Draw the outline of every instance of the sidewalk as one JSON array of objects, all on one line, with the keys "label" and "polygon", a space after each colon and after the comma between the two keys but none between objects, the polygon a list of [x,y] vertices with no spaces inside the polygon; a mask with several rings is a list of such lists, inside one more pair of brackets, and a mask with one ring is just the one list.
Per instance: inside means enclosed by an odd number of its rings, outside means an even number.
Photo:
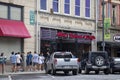
[{"label": "sidewalk", "polygon": [[36,74],[44,74],[45,73],[44,69],[43,71],[39,71],[29,72],[15,72],[17,73],[13,72],[15,73],[10,72],[2,74],[0,74],[0,80],[12,80],[11,76],[14,75],[23,75]]},{"label": "sidewalk", "polygon": [[32,74],[45,73],[44,69],[43,71],[29,71],[17,72],[13,72],[11,71],[11,67],[12,67],[10,63],[7,63],[4,67],[4,73],[2,73],[2,67],[0,65],[0,76],[6,76],[10,75],[23,74]]},{"label": "sidewalk", "polygon": [[0,74],[0,76],[4,76],[13,75],[26,74],[40,74],[38,73],[43,74],[45,73],[44,69],[43,71],[32,71],[34,72],[30,71],[18,72],[5,72],[4,74]]}]

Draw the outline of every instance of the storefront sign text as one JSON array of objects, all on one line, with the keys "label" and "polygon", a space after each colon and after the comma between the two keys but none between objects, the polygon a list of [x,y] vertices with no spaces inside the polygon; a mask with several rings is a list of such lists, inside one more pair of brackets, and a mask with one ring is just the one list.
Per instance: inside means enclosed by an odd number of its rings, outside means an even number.
[{"label": "storefront sign text", "polygon": [[87,40],[94,40],[95,38],[95,36],[87,35],[88,34],[84,35],[81,35],[70,33],[58,32],[57,35],[58,37],[71,38],[86,39]]}]

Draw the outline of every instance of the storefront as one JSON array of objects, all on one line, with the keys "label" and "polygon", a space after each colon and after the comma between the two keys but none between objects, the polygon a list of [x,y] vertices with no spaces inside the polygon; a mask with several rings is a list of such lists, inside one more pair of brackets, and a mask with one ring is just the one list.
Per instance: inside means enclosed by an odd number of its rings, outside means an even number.
[{"label": "storefront", "polygon": [[64,30],[60,30],[49,28],[41,28],[41,51],[45,53],[46,52],[49,50],[50,52],[59,51],[71,51],[74,55],[79,56],[80,56],[81,53],[86,52],[91,50],[91,41],[95,39],[95,37],[91,35],[91,33],[82,32],[70,31]]},{"label": "storefront", "polygon": [[22,52],[24,48],[24,38],[30,38],[30,35],[27,30],[26,27],[23,22],[19,21],[11,20],[4,19],[0,19],[0,53],[4,52],[6,54],[4,55],[8,57],[12,54],[10,54],[12,51],[17,52]]},{"label": "storefront", "polygon": [[[112,30],[111,28],[110,32],[111,30],[110,37],[109,39],[105,39],[105,51],[107,51],[109,56],[116,57],[120,57],[120,37],[119,30]],[[102,47],[103,49],[102,44],[102,39],[101,41],[102,37],[101,39],[102,36],[100,32],[98,32],[97,40],[98,38],[97,46],[98,50],[103,50]]]}]

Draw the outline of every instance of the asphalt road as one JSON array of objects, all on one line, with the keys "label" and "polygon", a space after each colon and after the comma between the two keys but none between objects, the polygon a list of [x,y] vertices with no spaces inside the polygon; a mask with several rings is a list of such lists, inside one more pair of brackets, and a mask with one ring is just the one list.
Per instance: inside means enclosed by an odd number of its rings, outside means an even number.
[{"label": "asphalt road", "polygon": [[97,75],[93,73],[87,75],[85,74],[72,75],[71,73],[67,75],[63,75],[65,74],[61,72],[62,73],[57,73],[57,74],[53,76],[53,75],[46,74],[42,73],[43,74],[39,73],[41,74],[36,73],[38,74],[21,74],[13,75],[5,76],[1,77],[0,75],[0,80],[120,80],[120,74],[119,73],[106,75],[102,73],[101,73]]}]

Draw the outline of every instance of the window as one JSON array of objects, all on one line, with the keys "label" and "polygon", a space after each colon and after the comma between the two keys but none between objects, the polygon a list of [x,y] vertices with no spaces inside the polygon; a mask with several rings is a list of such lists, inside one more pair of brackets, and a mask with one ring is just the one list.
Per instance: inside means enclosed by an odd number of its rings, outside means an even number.
[{"label": "window", "polygon": [[19,6],[11,5],[12,4],[8,5],[10,4],[5,4],[1,3],[0,6],[0,18],[8,19],[13,20],[22,20],[23,18],[23,12],[22,14],[23,10],[23,7]]},{"label": "window", "polygon": [[8,7],[4,5],[0,5],[0,18],[5,18],[6,20],[8,16],[7,12],[8,14]]},{"label": "window", "polygon": [[116,19],[115,14],[116,16],[115,11],[116,6],[114,5],[112,5],[112,10],[113,8],[112,13],[112,22],[115,26]]},{"label": "window", "polygon": [[21,20],[21,8],[14,7],[10,7],[10,18],[13,20]]},{"label": "window", "polygon": [[86,1],[85,4],[85,17],[90,17],[90,0],[84,0]]},{"label": "window", "polygon": [[70,12],[70,0],[65,0],[64,5],[64,13],[69,14]]},{"label": "window", "polygon": [[58,12],[59,0],[53,0],[53,10],[54,12]]},{"label": "window", "polygon": [[46,0],[40,0],[40,7],[42,10],[46,10],[47,9],[46,6]]},{"label": "window", "polygon": [[80,0],[75,0],[75,15],[80,16]]}]

